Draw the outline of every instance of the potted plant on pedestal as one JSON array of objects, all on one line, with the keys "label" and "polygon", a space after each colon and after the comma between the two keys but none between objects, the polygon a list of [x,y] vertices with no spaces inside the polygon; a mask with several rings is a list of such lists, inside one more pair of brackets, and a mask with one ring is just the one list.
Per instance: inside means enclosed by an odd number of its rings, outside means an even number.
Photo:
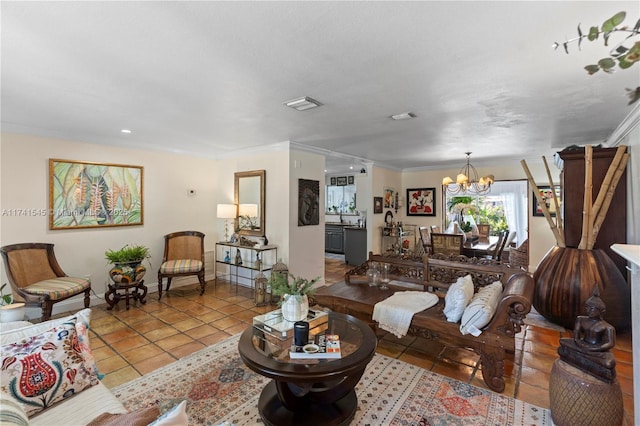
[{"label": "potted plant on pedestal", "polygon": [[13,303],[13,297],[11,292],[4,294],[4,291],[7,286],[7,283],[3,283],[0,287],[0,322],[6,323],[7,322],[20,321],[24,319],[25,311],[25,303]]},{"label": "potted plant on pedestal", "polygon": [[321,277],[317,277],[310,281],[304,278],[298,277],[288,273],[272,273],[269,282],[272,294],[277,296],[281,296],[280,304],[283,318],[288,321],[298,321],[303,320],[307,317],[309,308],[308,299],[315,291],[314,285]]},{"label": "potted plant on pedestal", "polygon": [[128,283],[136,281],[140,281],[146,272],[146,268],[141,264],[145,260],[149,261],[151,257],[149,248],[142,245],[126,245],[118,250],[112,250],[110,249],[105,252],[105,257],[109,263],[114,265],[109,272],[110,276],[115,283]]}]

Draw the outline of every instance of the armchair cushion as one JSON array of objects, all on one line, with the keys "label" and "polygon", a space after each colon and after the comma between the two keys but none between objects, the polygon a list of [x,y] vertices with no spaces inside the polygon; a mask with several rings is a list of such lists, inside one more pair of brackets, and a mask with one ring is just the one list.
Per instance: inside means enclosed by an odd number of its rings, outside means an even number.
[{"label": "armchair cushion", "polygon": [[91,287],[90,280],[82,278],[66,277],[60,277],[39,281],[23,288],[24,291],[32,294],[49,295],[51,300],[63,299],[70,296],[81,293]]},{"label": "armchair cushion", "polygon": [[99,383],[95,370],[84,359],[76,328],[78,317],[73,317],[68,320],[40,334],[25,338],[2,346],[2,356],[0,376],[3,388],[15,401],[22,404],[26,414],[30,417],[50,406],[72,396],[86,388]]},{"label": "armchair cushion", "polygon": [[197,272],[201,270],[203,266],[203,262],[199,260],[191,259],[177,259],[173,260],[170,260],[163,263],[160,268],[160,272],[163,274],[175,274],[184,273]]},{"label": "armchair cushion", "polygon": [[451,284],[445,296],[445,307],[443,311],[446,317],[448,322],[456,323],[460,320],[466,307],[472,299],[474,294],[474,287],[471,275],[467,275],[463,277],[459,277],[455,283]]},{"label": "armchair cushion", "polygon": [[10,395],[5,392],[0,392],[0,424],[5,425],[12,425],[29,426],[28,418],[21,404],[18,404]]},{"label": "armchair cushion", "polygon": [[503,289],[502,284],[499,280],[495,282],[483,287],[474,295],[471,301],[464,311],[461,321],[460,330],[462,334],[471,334],[476,337],[482,333],[481,329],[490,322],[497,308]]}]

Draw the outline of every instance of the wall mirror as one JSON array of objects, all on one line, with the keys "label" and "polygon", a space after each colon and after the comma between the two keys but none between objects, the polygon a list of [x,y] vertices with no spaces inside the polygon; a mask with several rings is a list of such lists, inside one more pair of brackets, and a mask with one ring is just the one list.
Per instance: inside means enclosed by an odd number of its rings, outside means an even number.
[{"label": "wall mirror", "polygon": [[237,223],[240,234],[262,236],[266,234],[265,225],[265,182],[266,174],[265,170],[255,170],[257,171],[235,172],[234,191],[235,204],[238,205],[238,212]]}]

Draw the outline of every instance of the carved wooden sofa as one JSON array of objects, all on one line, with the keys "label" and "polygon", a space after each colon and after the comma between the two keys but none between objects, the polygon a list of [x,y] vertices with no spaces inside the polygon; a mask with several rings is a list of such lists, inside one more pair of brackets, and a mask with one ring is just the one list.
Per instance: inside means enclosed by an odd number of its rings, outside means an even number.
[{"label": "carved wooden sofa", "polygon": [[[314,296],[316,302],[335,311],[353,315],[375,326],[372,317],[374,305],[390,296],[396,291],[414,290],[418,288],[436,293],[440,298],[436,305],[414,315],[409,330],[410,334],[437,340],[448,346],[466,347],[479,354],[484,381],[489,388],[497,392],[503,392],[505,387],[504,372],[504,360],[507,352],[515,353],[515,335],[520,332],[526,314],[530,312],[535,283],[530,274],[493,260],[436,254],[419,258],[390,257],[369,253],[368,261],[346,273],[344,282],[320,288]],[[491,321],[482,329],[482,333],[477,337],[461,334],[459,323],[448,322],[443,311],[445,306],[444,297],[450,284],[470,273],[474,283],[474,291],[499,279],[503,285],[503,292],[496,311]],[[367,285],[366,272],[371,262],[389,263],[391,279],[403,282],[391,282],[387,291]]]}]

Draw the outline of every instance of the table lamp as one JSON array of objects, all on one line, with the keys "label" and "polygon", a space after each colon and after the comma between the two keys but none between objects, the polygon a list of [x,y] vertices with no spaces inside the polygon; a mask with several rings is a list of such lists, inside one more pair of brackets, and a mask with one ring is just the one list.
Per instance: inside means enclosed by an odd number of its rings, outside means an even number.
[{"label": "table lamp", "polygon": [[225,219],[225,241],[229,241],[228,227],[229,219],[236,219],[236,204],[217,204],[217,218],[221,219]]}]

